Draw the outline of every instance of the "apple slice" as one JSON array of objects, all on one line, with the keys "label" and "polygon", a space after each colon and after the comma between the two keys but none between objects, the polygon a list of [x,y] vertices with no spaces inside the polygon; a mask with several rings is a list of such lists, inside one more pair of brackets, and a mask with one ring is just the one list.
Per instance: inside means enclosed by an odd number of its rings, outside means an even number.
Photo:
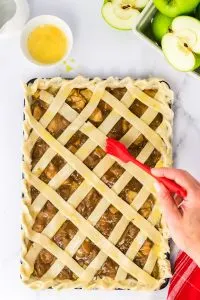
[{"label": "apple slice", "polygon": [[139,10],[143,8],[149,0],[112,0],[110,1],[106,0],[102,8],[102,15],[106,22],[113,27],[117,29],[124,30],[131,30],[136,19],[140,12]]}]

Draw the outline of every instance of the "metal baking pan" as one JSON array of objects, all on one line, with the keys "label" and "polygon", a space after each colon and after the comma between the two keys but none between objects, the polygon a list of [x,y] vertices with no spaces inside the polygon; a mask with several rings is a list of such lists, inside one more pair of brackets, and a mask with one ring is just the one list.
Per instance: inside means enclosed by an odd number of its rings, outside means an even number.
[{"label": "metal baking pan", "polygon": [[[165,286],[166,288],[168,284],[170,279],[168,278],[166,278],[164,283],[161,286],[159,290],[161,290],[165,288]],[[29,84],[33,84],[34,82],[37,78],[32,78],[34,79],[30,79],[26,84],[28,85]],[[167,260],[171,261],[170,260],[170,253],[168,252],[167,251],[166,256]],[[25,115],[23,113],[23,120],[25,119]],[[166,83],[169,87],[170,88],[169,84],[166,81]],[[22,174],[22,179],[24,178],[24,174]],[[73,78],[67,78],[66,79],[70,80]],[[23,193],[22,195],[22,199],[24,197]],[[74,288],[77,289],[82,289],[80,288]],[[169,241],[169,246],[170,244],[170,239]],[[52,289],[51,287],[47,289]],[[24,99],[24,103],[25,105],[25,101]],[[22,227],[21,225],[21,229],[22,231]],[[122,289],[118,289],[116,290],[120,290]],[[23,158],[22,159],[23,161]]]},{"label": "metal baking pan", "polygon": [[[163,55],[164,55],[161,48],[156,42],[154,39],[153,34],[151,30],[151,23],[154,16],[157,11],[157,9],[153,3],[153,1],[151,0],[149,2],[143,11],[140,15],[136,24],[134,25],[133,30],[134,34],[135,34],[146,42],[154,48],[159,53]],[[200,66],[199,68],[192,72],[186,72],[196,78],[200,79]]]}]

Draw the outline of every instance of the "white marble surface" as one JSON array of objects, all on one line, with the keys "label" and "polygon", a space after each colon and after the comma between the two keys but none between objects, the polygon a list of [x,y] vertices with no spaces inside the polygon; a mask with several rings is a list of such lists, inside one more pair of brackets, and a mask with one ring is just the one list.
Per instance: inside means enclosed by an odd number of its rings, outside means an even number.
[{"label": "white marble surface", "polygon": [[0,226],[0,298],[4,300],[34,300],[47,299],[56,300],[69,298],[73,300],[78,299],[85,300],[95,299],[127,299],[156,300],[166,299],[167,289],[154,293],[137,293],[126,291],[115,291],[111,292],[97,291],[88,292],[79,290],[58,292],[51,290],[40,292],[31,291],[22,284],[19,277],[20,233],[20,219],[21,171],[20,167],[21,161],[22,127],[23,93],[20,82],[39,76],[51,76],[60,75],[69,77],[79,73],[92,77],[97,75],[103,77],[111,75],[122,77],[128,75],[135,77],[157,76],[165,78],[174,90],[176,94],[174,108],[175,112],[174,133],[174,150],[175,166],[186,169],[200,179],[200,164],[199,160],[200,146],[200,81],[189,76],[175,71],[165,62],[164,58],[137,38],[130,32],[122,32],[114,30],[106,25],[100,15],[101,0],[29,0],[31,11],[31,17],[41,14],[54,14],[60,16],[68,22],[74,34],[75,43],[71,56],[76,59],[77,67],[72,73],[66,73],[63,65],[53,68],[43,68],[32,65],[23,58],[19,48],[19,37],[5,40],[0,39],[0,134],[1,138],[0,153],[0,189],[1,193]]}]

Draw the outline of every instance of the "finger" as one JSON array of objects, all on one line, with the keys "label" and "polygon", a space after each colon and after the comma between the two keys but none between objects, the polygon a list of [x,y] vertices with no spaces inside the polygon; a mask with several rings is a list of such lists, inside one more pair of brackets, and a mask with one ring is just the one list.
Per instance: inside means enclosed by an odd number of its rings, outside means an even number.
[{"label": "finger", "polygon": [[157,182],[156,181],[154,185],[156,190],[162,207],[163,213],[165,217],[167,222],[175,224],[174,223],[180,222],[181,218],[181,214],[174,200],[169,191],[165,188],[163,184]]},{"label": "finger", "polygon": [[186,199],[184,199],[179,205],[180,208],[184,209],[184,211],[189,208],[193,208],[194,206],[194,205],[193,201],[190,201]]},{"label": "finger", "polygon": [[153,168],[151,171],[153,175],[160,177],[165,177],[173,180],[180,185],[186,189],[187,191],[191,189],[192,188],[196,188],[199,183],[186,171],[178,169],[172,168]]},{"label": "finger", "polygon": [[184,211],[183,206],[183,204],[185,201],[182,197],[178,195],[174,195],[173,197],[177,207],[180,212],[181,215],[183,216]]},{"label": "finger", "polygon": [[174,196],[174,200],[175,202],[177,207],[179,207],[179,205],[183,202],[183,198],[181,196],[177,195]]}]

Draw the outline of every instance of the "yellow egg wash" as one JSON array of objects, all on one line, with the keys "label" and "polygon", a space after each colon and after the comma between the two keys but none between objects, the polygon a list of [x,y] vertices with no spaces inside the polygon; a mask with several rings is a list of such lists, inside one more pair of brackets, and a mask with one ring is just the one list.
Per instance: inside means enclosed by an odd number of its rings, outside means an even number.
[{"label": "yellow egg wash", "polygon": [[62,30],[55,26],[46,24],[47,25],[42,25],[35,28],[30,34],[27,41],[28,45],[28,50],[33,59],[38,62],[44,64],[52,64],[57,62],[63,58],[67,50],[68,42],[66,36]]}]

